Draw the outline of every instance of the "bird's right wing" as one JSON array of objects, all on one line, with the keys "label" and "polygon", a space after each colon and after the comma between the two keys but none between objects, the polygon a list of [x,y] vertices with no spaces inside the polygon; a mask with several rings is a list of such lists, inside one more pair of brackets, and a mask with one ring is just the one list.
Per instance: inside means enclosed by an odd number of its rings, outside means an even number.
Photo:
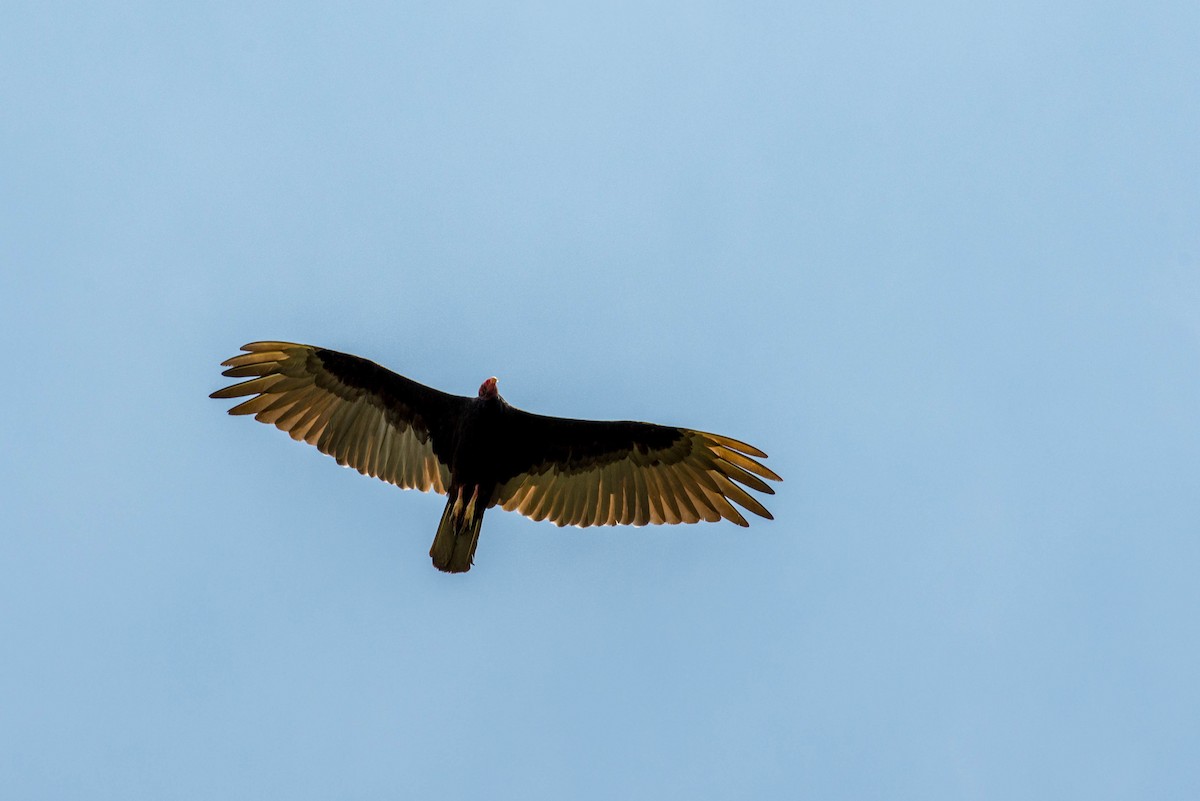
[{"label": "bird's right wing", "polygon": [[742,487],[773,495],[765,480],[780,481],[780,477],[757,460],[767,455],[755,447],[731,438],[694,430],[632,421],[593,421],[548,417],[512,409],[494,503],[536,520],[550,520],[560,526],[675,524],[726,519],[741,526],[749,525],[733,504],[765,518],[772,518],[768,510]]},{"label": "bird's right wing", "polygon": [[410,380],[360,357],[306,345],[282,342],[255,342],[242,346],[243,353],[224,361],[224,376],[250,379],[212,393],[211,397],[221,399],[254,396],[229,410],[232,415],[253,414],[258,421],[271,424],[366,475],[400,486],[445,494],[450,481],[449,463],[455,423],[470,399],[445,393]]}]

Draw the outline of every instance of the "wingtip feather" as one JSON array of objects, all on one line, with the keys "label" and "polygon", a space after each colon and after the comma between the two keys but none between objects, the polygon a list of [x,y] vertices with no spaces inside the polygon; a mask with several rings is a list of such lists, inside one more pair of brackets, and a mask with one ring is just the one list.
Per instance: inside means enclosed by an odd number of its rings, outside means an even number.
[{"label": "wingtip feather", "polygon": [[714,434],[707,432],[697,432],[708,438],[715,443],[739,452],[746,455],[761,458],[768,458],[767,454],[761,450],[744,442],[726,436]]},{"label": "wingtip feather", "polygon": [[257,341],[244,344],[240,349],[251,353],[269,351],[285,351],[298,348],[308,348],[309,346],[298,343],[279,341]]}]

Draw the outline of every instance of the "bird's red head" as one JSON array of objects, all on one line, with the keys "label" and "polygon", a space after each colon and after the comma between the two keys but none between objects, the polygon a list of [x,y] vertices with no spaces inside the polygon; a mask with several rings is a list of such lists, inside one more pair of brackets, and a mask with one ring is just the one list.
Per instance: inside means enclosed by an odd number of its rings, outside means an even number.
[{"label": "bird's red head", "polygon": [[498,397],[497,383],[498,379],[495,377],[490,377],[482,383],[479,389],[478,397],[481,399],[493,399]]}]

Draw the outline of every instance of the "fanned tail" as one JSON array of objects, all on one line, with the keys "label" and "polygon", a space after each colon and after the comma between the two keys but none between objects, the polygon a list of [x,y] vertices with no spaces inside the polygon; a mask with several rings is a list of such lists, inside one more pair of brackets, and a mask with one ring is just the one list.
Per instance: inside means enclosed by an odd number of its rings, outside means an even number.
[{"label": "fanned tail", "polygon": [[479,502],[477,486],[468,499],[464,499],[465,488],[459,487],[451,490],[430,550],[430,556],[435,567],[443,572],[462,573],[470,570],[478,540],[485,507]]}]

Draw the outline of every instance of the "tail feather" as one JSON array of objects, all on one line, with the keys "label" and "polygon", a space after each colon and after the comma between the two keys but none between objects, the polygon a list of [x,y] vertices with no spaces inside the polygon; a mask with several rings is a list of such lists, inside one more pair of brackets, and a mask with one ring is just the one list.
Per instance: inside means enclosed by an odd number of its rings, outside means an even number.
[{"label": "tail feather", "polygon": [[430,552],[434,566],[441,571],[453,573],[467,572],[472,565],[485,509],[478,501],[478,487],[466,502],[463,497],[464,493],[460,487],[449,494]]}]

